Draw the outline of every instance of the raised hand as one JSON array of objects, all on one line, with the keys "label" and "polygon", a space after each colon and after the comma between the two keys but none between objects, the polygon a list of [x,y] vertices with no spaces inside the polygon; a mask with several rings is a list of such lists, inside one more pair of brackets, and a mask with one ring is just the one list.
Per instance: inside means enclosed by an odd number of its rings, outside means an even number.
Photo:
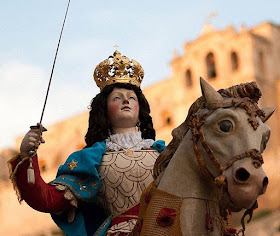
[{"label": "raised hand", "polygon": [[32,155],[32,150],[34,154],[35,150],[36,151],[41,143],[45,143],[45,141],[42,137],[42,132],[47,131],[42,125],[38,124],[36,125],[38,126],[33,126],[29,127],[32,128],[27,132],[22,141],[20,148],[21,157],[24,158],[24,157]]}]

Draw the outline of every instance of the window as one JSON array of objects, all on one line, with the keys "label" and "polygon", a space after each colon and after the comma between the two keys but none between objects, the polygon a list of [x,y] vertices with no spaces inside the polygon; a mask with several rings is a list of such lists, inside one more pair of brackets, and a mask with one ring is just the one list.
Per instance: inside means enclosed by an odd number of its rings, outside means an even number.
[{"label": "window", "polygon": [[168,126],[173,124],[173,121],[171,115],[169,111],[166,110],[162,112],[163,124],[164,126]]},{"label": "window", "polygon": [[236,71],[239,67],[239,63],[237,54],[235,53],[237,52],[232,52],[231,55],[231,70],[232,72]]},{"label": "window", "polygon": [[187,87],[191,87],[192,85],[192,74],[189,68],[186,72],[186,85]]},{"label": "window", "polygon": [[207,56],[206,58],[207,74],[208,79],[215,79],[216,77],[216,73],[215,62],[214,55],[211,51]]}]

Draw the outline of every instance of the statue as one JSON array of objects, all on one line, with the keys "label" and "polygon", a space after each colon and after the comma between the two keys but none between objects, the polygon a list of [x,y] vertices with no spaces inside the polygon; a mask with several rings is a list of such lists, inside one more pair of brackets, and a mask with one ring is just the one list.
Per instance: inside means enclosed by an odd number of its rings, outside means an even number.
[{"label": "statue", "polygon": [[117,49],[113,55],[99,64],[94,71],[94,79],[101,91],[91,102],[88,131],[85,137],[86,144],[85,148],[70,155],[65,164],[59,167],[56,179],[48,184],[41,178],[36,150],[43,141],[42,135],[43,127],[34,127],[25,135],[20,148],[20,153],[10,160],[11,178],[20,200],[24,200],[33,208],[39,211],[51,213],[53,219],[60,228],[69,236],[86,235],[128,235],[136,224],[139,208],[138,204],[142,192],[153,180],[152,172],[155,161],[161,151],[165,149],[164,141],[154,141],[155,135],[149,105],[140,88],[144,73],[143,69],[139,63],[124,56]]},{"label": "statue", "polygon": [[[255,82],[237,85],[217,92],[205,81],[201,78],[202,96],[194,102],[185,121],[172,132],[173,139],[157,160],[154,167],[154,173],[155,181],[143,192],[140,203],[140,213],[137,224],[131,235],[185,235],[189,236],[206,235],[216,236],[221,235],[230,236],[244,234],[245,230],[245,216],[249,215],[249,222],[257,205],[257,197],[264,193],[268,183],[268,179],[262,167],[263,162],[262,153],[264,151],[270,135],[270,129],[265,123],[275,110],[273,108],[259,109],[257,102],[262,95]],[[241,221],[243,228],[238,231],[231,226],[230,219],[231,212],[236,212],[247,208]]]}]

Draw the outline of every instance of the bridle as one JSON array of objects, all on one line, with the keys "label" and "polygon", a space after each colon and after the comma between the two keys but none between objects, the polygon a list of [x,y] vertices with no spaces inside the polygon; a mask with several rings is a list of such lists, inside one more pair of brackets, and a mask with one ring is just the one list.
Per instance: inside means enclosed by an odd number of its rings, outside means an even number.
[{"label": "bridle", "polygon": [[[265,115],[263,111],[259,109],[256,102],[246,96],[245,98],[232,98],[224,99],[222,103],[210,109],[204,108],[191,115],[188,121],[188,126],[192,133],[193,148],[198,164],[200,170],[206,179],[210,181],[210,184],[214,186],[214,187],[223,188],[223,187],[227,188],[226,183],[225,176],[223,176],[223,171],[230,167],[237,161],[241,160],[245,158],[251,158],[255,167],[258,168],[263,164],[263,159],[261,153],[256,149],[248,150],[238,155],[232,157],[225,165],[221,165],[220,161],[215,156],[213,152],[205,140],[205,136],[203,132],[202,127],[207,117],[211,115],[215,111],[219,108],[223,108],[238,107],[244,109],[248,115],[248,121],[255,131],[258,128],[259,124],[257,117],[264,117]],[[208,169],[199,149],[199,141],[207,154],[207,156],[211,161],[213,163],[219,174],[218,176],[214,177]],[[249,220],[246,222],[250,222],[253,212],[253,210],[257,208],[257,200],[251,208],[246,210],[241,220],[242,228],[239,232],[244,236],[245,228],[244,218],[249,214]],[[234,203],[231,202],[231,206],[235,207]],[[233,235],[238,235],[238,233]],[[224,214],[224,218],[226,217]]]},{"label": "bridle", "polygon": [[261,153],[256,149],[252,149],[240,154],[233,157],[223,166],[221,164],[219,160],[215,156],[213,152],[207,143],[206,144],[205,136],[202,130],[202,127],[207,117],[211,115],[215,111],[219,108],[223,108],[238,107],[246,110],[246,112],[248,115],[248,121],[255,131],[258,127],[259,123],[256,116],[263,117],[265,116],[262,110],[259,109],[256,102],[246,96],[245,98],[233,98],[225,99],[222,104],[220,104],[209,110],[206,108],[202,109],[191,115],[191,116],[188,122],[188,126],[192,133],[193,147],[195,153],[199,168],[204,176],[213,184],[220,187],[223,181],[219,177],[214,177],[210,172],[207,167],[205,162],[200,152],[198,144],[199,144],[199,141],[206,152],[208,157],[213,163],[221,176],[223,171],[232,166],[234,162],[248,157],[252,159],[257,167],[263,165],[263,159]]},{"label": "bridle", "polygon": [[[221,189],[227,193],[227,189],[225,176],[223,175],[223,171],[230,167],[237,161],[241,160],[245,158],[251,158],[255,167],[258,168],[263,164],[263,159],[261,154],[259,150],[255,149],[248,150],[238,155],[232,157],[225,165],[221,165],[220,161],[215,156],[213,152],[205,140],[205,136],[203,132],[202,127],[207,117],[211,115],[215,111],[219,108],[223,108],[238,107],[244,109],[248,115],[248,121],[255,131],[258,128],[259,124],[257,116],[261,117],[265,116],[264,112],[258,108],[257,103],[251,99],[247,97],[244,98],[230,98],[226,99],[220,104],[210,109],[204,108],[191,115],[188,121],[188,126],[192,133],[193,148],[198,164],[200,170],[204,176],[210,183],[212,185]],[[207,154],[207,156],[211,161],[213,163],[219,174],[218,176],[214,177],[208,169],[199,149],[199,141]],[[241,220],[242,225],[242,229],[237,233],[232,234],[235,235],[239,235],[240,232],[244,236],[245,228],[245,217],[249,214],[249,219],[247,223],[251,220],[254,209],[256,209],[258,204],[256,201],[251,208],[246,210]],[[227,209],[223,214],[223,218],[227,218],[228,210]],[[229,201],[231,207],[235,208],[236,206],[233,202]]]}]

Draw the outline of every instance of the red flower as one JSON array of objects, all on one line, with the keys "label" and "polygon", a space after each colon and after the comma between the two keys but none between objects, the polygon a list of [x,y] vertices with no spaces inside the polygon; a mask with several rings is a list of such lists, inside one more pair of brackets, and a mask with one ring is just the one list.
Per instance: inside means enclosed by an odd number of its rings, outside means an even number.
[{"label": "red flower", "polygon": [[173,224],[176,217],[176,210],[169,208],[162,208],[159,213],[157,219],[157,223],[162,227],[168,227],[172,225]]}]

